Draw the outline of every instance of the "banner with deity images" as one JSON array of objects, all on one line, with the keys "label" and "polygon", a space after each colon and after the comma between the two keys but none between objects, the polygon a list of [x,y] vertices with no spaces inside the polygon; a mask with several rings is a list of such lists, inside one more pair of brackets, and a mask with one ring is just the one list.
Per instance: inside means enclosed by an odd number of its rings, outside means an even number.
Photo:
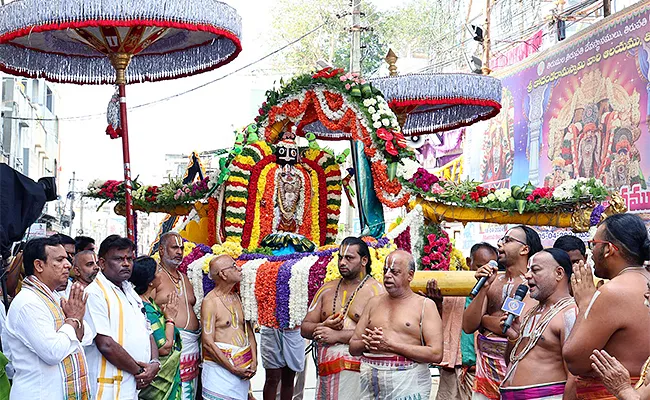
[{"label": "banner with deity images", "polygon": [[650,210],[650,134],[648,130],[650,115],[650,3],[642,2],[596,24],[577,35],[540,54],[512,67],[494,72],[502,79],[503,89],[502,112],[488,122],[470,127],[464,151],[467,172],[471,178],[487,182],[496,187],[507,187],[530,182],[539,186],[556,186],[568,179],[582,177],[599,177],[608,187],[620,190],[631,211]]}]

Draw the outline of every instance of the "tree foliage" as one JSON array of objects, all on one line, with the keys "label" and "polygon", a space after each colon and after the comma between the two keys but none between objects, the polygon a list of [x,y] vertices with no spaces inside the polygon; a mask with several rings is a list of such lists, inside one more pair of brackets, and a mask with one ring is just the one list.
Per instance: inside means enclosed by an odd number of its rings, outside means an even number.
[{"label": "tree foliage", "polygon": [[[363,9],[362,26],[371,28],[361,33],[362,55],[362,75],[371,76],[379,69],[389,48],[393,49],[400,58],[413,56],[437,59],[437,55],[448,58],[451,53],[448,49],[458,37],[458,22],[461,1],[409,0],[392,9],[385,11],[378,11],[371,1],[363,1]],[[305,34],[316,27],[325,24],[323,27],[278,55],[274,60],[274,68],[284,73],[294,74],[307,72],[316,69],[317,61],[322,60],[336,67],[349,69],[350,57],[350,36],[349,29],[351,22],[349,0],[276,0],[273,9],[274,16],[272,26],[269,32],[269,45],[277,48]]]}]

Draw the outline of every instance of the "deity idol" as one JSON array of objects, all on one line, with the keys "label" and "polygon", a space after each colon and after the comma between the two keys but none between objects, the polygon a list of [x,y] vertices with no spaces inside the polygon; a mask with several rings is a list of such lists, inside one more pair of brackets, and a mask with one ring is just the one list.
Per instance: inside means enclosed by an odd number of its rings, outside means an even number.
[{"label": "deity idol", "polygon": [[274,223],[273,225],[276,231],[280,232],[297,233],[299,224],[298,217],[298,206],[304,201],[303,196],[303,189],[304,187],[303,176],[295,166],[299,161],[299,152],[295,140],[295,134],[292,132],[283,132],[281,139],[276,146],[276,154],[277,164],[281,167],[276,170],[275,212]]}]

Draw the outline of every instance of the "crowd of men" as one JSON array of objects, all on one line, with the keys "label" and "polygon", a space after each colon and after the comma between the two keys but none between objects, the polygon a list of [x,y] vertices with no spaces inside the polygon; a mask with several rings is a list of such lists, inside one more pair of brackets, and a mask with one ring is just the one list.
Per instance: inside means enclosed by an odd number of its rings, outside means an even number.
[{"label": "crowd of men", "polygon": [[[650,240],[644,223],[637,215],[621,214],[605,218],[588,244],[594,269],[589,266],[584,242],[575,236],[561,236],[552,248],[543,248],[538,234],[527,225],[510,228],[497,244],[477,243],[471,249],[467,264],[484,283],[474,298],[442,297],[436,280],[428,281],[426,293],[414,293],[411,286],[417,263],[408,251],[396,250],[385,259],[383,283],[370,276],[372,262],[368,246],[361,238],[347,237],[339,247],[338,266],[341,278],[324,284],[316,293],[301,326],[293,329],[260,328],[260,355],[253,326],[245,317],[237,287],[242,278],[241,264],[225,254],[211,259],[208,274],[216,286],[204,297],[199,317],[195,312],[196,298],[188,277],[178,270],[183,258],[184,242],[176,232],[160,236],[158,261],[146,256],[135,258],[135,245],[128,239],[112,234],[97,247],[91,238],[72,239],[64,235],[30,240],[18,256],[25,268],[22,280],[15,262],[7,274],[7,290],[14,295],[6,316],[0,313],[0,334],[11,385],[10,399],[251,399],[250,380],[257,372],[259,359],[265,371],[264,400],[301,398],[304,383],[306,338],[314,344],[318,376],[316,392],[317,399],[428,399],[432,388],[431,365],[437,366],[441,374],[436,399],[650,399],[650,269]],[[524,286],[522,315],[513,319],[503,308]],[[607,282],[594,283],[594,275]]]}]

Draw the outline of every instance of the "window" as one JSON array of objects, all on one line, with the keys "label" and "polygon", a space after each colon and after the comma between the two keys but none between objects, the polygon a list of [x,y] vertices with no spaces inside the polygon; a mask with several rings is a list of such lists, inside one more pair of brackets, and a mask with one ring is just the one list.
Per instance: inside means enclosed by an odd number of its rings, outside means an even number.
[{"label": "window", "polygon": [[46,86],[46,100],[45,98],[46,103],[45,105],[50,112],[54,113],[53,106],[53,93],[49,86]]}]

